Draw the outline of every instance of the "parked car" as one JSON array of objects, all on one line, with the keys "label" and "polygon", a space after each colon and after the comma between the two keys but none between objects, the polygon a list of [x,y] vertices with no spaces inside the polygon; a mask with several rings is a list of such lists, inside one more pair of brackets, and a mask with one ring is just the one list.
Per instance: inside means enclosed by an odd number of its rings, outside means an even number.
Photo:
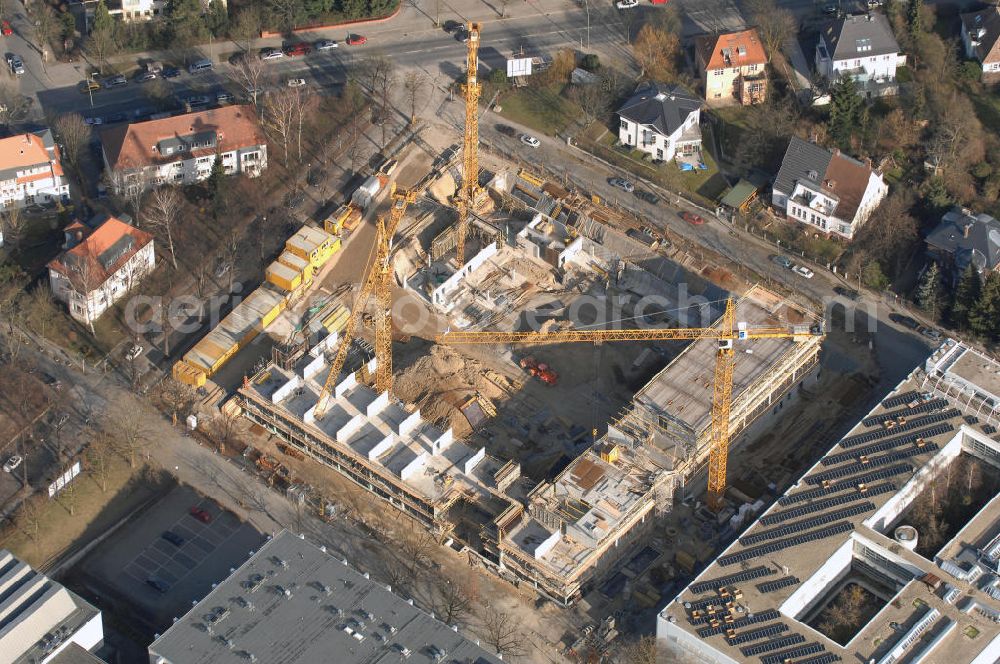
[{"label": "parked car", "polygon": [[469,38],[469,33],[468,28],[464,25],[460,25],[454,32],[455,39],[459,41],[464,43],[468,42]]},{"label": "parked car", "polygon": [[12,36],[13,32],[12,28],[8,20],[3,20],[0,24],[0,33],[4,36]]},{"label": "parked car", "polygon": [[776,255],[771,257],[772,262],[783,268],[788,269],[792,269],[794,264],[790,259],[784,256],[780,255]]},{"label": "parked car", "polygon": [[608,180],[609,184],[613,186],[621,189],[629,193],[634,192],[634,185],[629,181],[623,178],[613,177]]},{"label": "parked car", "polygon": [[287,86],[293,88],[302,87],[306,85],[305,79],[301,78],[292,78],[287,81]]},{"label": "parked car", "polygon": [[520,141],[524,144],[536,148],[540,146],[540,141],[536,138],[532,136],[523,133],[520,137]]},{"label": "parked car", "polygon": [[206,95],[191,95],[184,99],[184,103],[187,107],[194,108],[198,108],[208,106],[211,102],[210,98]]},{"label": "parked car", "polygon": [[688,211],[683,211],[679,213],[679,217],[683,220],[687,222],[692,225],[697,226],[703,225],[706,221],[701,216]]},{"label": "parked car", "polygon": [[130,346],[125,355],[126,360],[130,361],[134,361],[136,359],[142,354],[144,349],[141,345],[134,344]]},{"label": "parked car", "polygon": [[805,278],[810,279],[814,276],[814,272],[808,268],[801,265],[797,265],[791,269],[794,272]]},{"label": "parked car", "polygon": [[18,455],[12,455],[3,465],[3,470],[8,473],[12,472],[20,466],[23,461],[22,457]]},{"label": "parked car", "polygon": [[290,57],[303,56],[311,52],[312,46],[305,42],[300,42],[291,45],[285,48],[285,54]]},{"label": "parked car", "polygon": [[940,340],[942,337],[942,333],[935,329],[922,326],[917,329],[918,333],[927,338],[936,341]]},{"label": "parked car", "polygon": [[836,294],[849,299],[853,301],[857,301],[861,296],[858,291],[840,286],[837,286],[833,289]]},{"label": "parked car", "polygon": [[103,89],[100,83],[95,81],[89,80],[87,81],[82,81],[79,85],[80,92],[84,94],[88,94],[93,92],[97,92]]},{"label": "parked car", "polygon": [[14,75],[19,76],[24,74],[25,72],[23,61],[20,56],[12,53],[7,53],[6,60],[9,68]]},{"label": "parked car", "polygon": [[367,37],[360,35],[352,35],[347,38],[346,43],[349,46],[358,46],[363,45],[367,43]]},{"label": "parked car", "polygon": [[446,33],[451,33],[463,26],[461,22],[454,20],[446,20],[443,24],[443,28]]},{"label": "parked car", "polygon": [[161,535],[162,539],[163,539],[178,547],[182,546],[184,542],[184,538],[173,532],[168,530],[169,531],[164,531]]},{"label": "parked car", "polygon": [[146,579],[146,583],[160,593],[165,593],[169,590],[169,586],[163,581],[155,577],[149,577]]},{"label": "parked car", "polygon": [[625,9],[637,7],[639,4],[639,0],[618,0],[616,3],[616,7],[619,9]]},{"label": "parked car", "polygon": [[271,60],[280,59],[285,57],[285,53],[280,50],[273,48],[265,48],[260,51],[260,55],[261,59],[266,61]]},{"label": "parked car", "polygon": [[639,190],[635,190],[635,195],[642,200],[650,204],[654,205],[658,204],[660,200],[657,196],[650,192]]},{"label": "parked car", "polygon": [[161,76],[165,79],[170,79],[178,77],[181,75],[181,69],[174,67],[163,69]]},{"label": "parked car", "polygon": [[230,93],[226,91],[221,91],[217,93],[216,98],[217,103],[222,104],[226,104],[234,102],[234,96]]},{"label": "parked car", "polygon": [[152,72],[143,72],[136,76],[135,80],[139,83],[143,83],[151,81],[157,79],[157,74]]},{"label": "parked car", "polygon": [[324,51],[334,49],[339,47],[339,45],[336,41],[324,39],[325,40],[320,40],[314,43],[314,47],[316,51]]},{"label": "parked car", "polygon": [[103,80],[102,85],[107,89],[123,86],[127,84],[127,80],[124,75],[119,74],[114,76],[109,77]]},{"label": "parked car", "polygon": [[917,330],[921,325],[914,319],[912,317],[896,313],[891,313],[889,316],[890,321],[912,330]]},{"label": "parked car", "polygon": [[192,506],[189,511],[190,515],[204,523],[210,523],[212,519],[211,515],[207,511],[202,508],[196,506]]},{"label": "parked car", "polygon": [[495,127],[496,131],[506,136],[511,137],[517,137],[517,132],[515,128],[505,124],[496,124]]},{"label": "parked car", "polygon": [[104,124],[103,118],[99,116],[90,116],[85,118],[85,123],[89,125],[98,126]]},{"label": "parked car", "polygon": [[156,74],[160,74],[163,70],[163,66],[161,62],[157,61],[150,61],[145,64],[145,71]]}]

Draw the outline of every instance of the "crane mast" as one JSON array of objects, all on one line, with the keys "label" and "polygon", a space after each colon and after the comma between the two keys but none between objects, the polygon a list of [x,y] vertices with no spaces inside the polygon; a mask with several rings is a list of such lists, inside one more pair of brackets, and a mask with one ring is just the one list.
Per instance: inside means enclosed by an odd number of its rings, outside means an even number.
[{"label": "crane mast", "polygon": [[463,181],[457,204],[459,215],[456,231],[456,263],[459,269],[464,266],[465,256],[465,243],[468,226],[468,217],[481,193],[478,175],[478,137],[479,133],[478,120],[478,105],[481,89],[478,79],[478,52],[480,41],[480,23],[470,22],[468,26],[467,57],[467,80],[463,87],[466,115],[463,148]]}]

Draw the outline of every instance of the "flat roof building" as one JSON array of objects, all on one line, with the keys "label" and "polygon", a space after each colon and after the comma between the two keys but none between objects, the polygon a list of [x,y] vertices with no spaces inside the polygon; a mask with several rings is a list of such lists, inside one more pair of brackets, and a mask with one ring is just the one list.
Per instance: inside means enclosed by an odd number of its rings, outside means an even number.
[{"label": "flat roof building", "polygon": [[35,570],[6,550],[0,550],[0,661],[15,664],[43,664],[56,661],[57,656],[74,643],[87,651],[100,647],[104,637],[101,612],[79,596]]},{"label": "flat roof building", "polygon": [[390,588],[355,570],[348,562],[330,555],[325,549],[284,530],[271,539],[148,647],[151,664],[203,664],[240,661],[273,664],[309,664],[335,661],[339,664],[372,664],[405,661],[411,664],[431,664],[444,661],[469,662],[473,664],[500,664],[501,660],[447,625],[392,592]]},{"label": "flat roof building", "polygon": [[992,408],[1000,363],[949,339],[920,368],[916,369],[747,529],[659,614],[657,635],[669,652],[695,662],[797,662],[815,664],[840,661],[978,664],[1000,662],[1000,582],[997,561],[1000,551],[1000,445],[997,441],[997,417]]}]

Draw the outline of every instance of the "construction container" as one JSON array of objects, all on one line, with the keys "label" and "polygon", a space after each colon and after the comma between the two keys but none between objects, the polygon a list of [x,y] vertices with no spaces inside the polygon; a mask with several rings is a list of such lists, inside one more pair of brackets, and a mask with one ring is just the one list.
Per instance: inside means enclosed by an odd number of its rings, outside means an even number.
[{"label": "construction container", "polygon": [[350,316],[350,312],[344,305],[338,305],[328,316],[323,319],[322,323],[329,333],[339,333],[343,331]]},{"label": "construction container", "polygon": [[367,208],[373,201],[383,184],[378,177],[373,175],[366,179],[364,183],[352,194],[351,202],[363,210]]},{"label": "construction container", "polygon": [[298,289],[302,284],[302,273],[292,268],[277,261],[269,265],[265,273],[266,281],[288,292],[292,292]]},{"label": "construction container", "polygon": [[194,387],[200,387],[204,386],[208,378],[205,372],[193,367],[183,360],[180,360],[172,366],[172,374],[174,379],[181,383]]},{"label": "construction container", "polygon": [[189,365],[211,377],[230,358],[241,348],[247,345],[283,311],[286,305],[286,295],[268,285],[264,285],[254,291],[230,312],[228,316],[196,344],[182,359]]},{"label": "construction container", "polygon": [[362,213],[360,209],[352,204],[346,204],[340,206],[330,215],[324,220],[324,229],[329,233],[338,235],[351,232],[359,225],[362,219]]},{"label": "construction container", "polygon": [[285,249],[301,258],[308,260],[313,267],[320,268],[342,246],[339,238],[325,231],[309,226],[303,226],[298,232],[286,241]]},{"label": "construction container", "polygon": [[302,276],[302,284],[307,285],[312,282],[314,269],[307,260],[288,251],[284,251],[278,258],[277,262],[290,268]]}]

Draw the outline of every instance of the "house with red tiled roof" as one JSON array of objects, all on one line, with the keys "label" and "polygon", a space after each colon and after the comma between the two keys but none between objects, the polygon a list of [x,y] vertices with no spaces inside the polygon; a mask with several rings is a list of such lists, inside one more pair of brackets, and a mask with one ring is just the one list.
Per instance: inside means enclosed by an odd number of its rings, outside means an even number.
[{"label": "house with red tiled roof", "polygon": [[152,235],[114,217],[110,217],[93,227],[76,221],[65,228],[65,250],[48,264],[50,287],[54,298],[66,304],[72,317],[85,324],[90,324],[134,288],[155,266],[154,243]]},{"label": "house with red tiled roof", "polygon": [[888,188],[881,173],[873,169],[870,160],[860,161],[843,154],[837,149],[830,151],[816,144],[792,137],[772,187],[772,206],[789,218],[826,234],[839,236],[849,240],[854,238],[857,231],[868,219],[887,194]]},{"label": "house with red tiled roof", "polygon": [[756,28],[741,31],[711,35],[698,38],[695,43],[695,59],[698,72],[703,81],[705,100],[710,106],[723,106],[735,104],[748,105],[762,102],[766,99],[767,87],[767,57]]},{"label": "house with red tiled roof", "polygon": [[69,185],[60,162],[60,154],[50,131],[46,130],[36,133],[27,133],[0,139],[0,207],[15,206],[20,207],[57,200],[69,194]]},{"label": "house with red tiled roof", "polygon": [[990,6],[978,11],[961,15],[961,35],[966,57],[977,60],[981,64],[983,72],[982,77],[983,82],[990,83],[1000,81],[1000,6]]},{"label": "house with red tiled roof", "polygon": [[248,105],[234,105],[153,120],[120,125],[106,129],[100,134],[104,161],[113,189],[118,193],[137,187],[143,190],[163,184],[191,184],[205,179],[210,175],[216,156],[220,157],[226,175],[243,174],[254,178],[267,167],[267,145],[254,108]]}]

